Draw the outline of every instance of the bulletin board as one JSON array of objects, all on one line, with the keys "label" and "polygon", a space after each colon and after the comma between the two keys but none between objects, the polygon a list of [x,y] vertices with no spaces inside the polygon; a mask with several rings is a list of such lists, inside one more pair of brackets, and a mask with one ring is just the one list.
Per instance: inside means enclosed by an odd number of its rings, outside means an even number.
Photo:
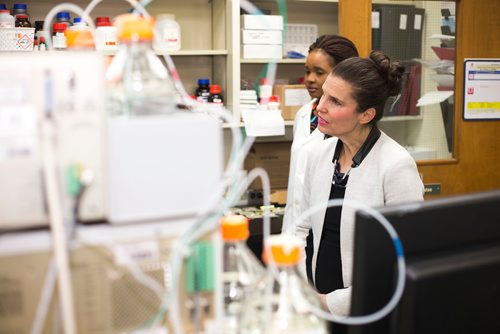
[{"label": "bulletin board", "polygon": [[463,120],[500,120],[500,59],[484,59],[465,59],[464,64],[464,89]]}]

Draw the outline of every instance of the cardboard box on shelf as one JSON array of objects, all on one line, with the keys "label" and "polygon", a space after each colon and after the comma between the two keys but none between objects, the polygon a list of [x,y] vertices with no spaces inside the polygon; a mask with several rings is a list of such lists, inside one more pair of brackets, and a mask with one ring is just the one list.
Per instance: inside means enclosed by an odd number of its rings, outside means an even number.
[{"label": "cardboard box on shelf", "polygon": [[274,189],[271,194],[271,203],[277,203],[281,205],[285,205],[286,204],[287,194],[287,189]]},{"label": "cardboard box on shelf", "polygon": [[295,115],[302,106],[307,103],[311,100],[307,90],[303,84],[296,84],[294,85],[274,85],[273,91],[274,90],[273,94],[278,96],[280,104],[280,107],[284,120],[294,120]]},{"label": "cardboard box on shelf", "polygon": [[[271,186],[271,192],[275,189],[286,189],[288,185],[288,181],[290,157],[291,142],[275,142],[271,143],[255,143],[246,158],[244,166],[247,171],[257,167],[263,168],[269,175]],[[249,187],[253,189],[262,189],[262,184],[260,178],[254,181]]]}]

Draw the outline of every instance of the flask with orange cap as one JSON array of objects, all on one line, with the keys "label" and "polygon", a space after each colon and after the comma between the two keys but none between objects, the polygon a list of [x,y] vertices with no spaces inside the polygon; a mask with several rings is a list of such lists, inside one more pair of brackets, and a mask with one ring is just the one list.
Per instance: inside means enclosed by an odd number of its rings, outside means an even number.
[{"label": "flask with orange cap", "polygon": [[106,70],[106,78],[109,88],[110,96],[108,108],[112,115],[132,116],[170,113],[175,111],[175,93],[173,81],[168,70],[152,49],[154,19],[134,14],[125,14],[117,17],[114,24],[117,29],[117,34],[119,42],[119,50]]},{"label": "flask with orange cap", "polygon": [[243,307],[246,301],[249,292],[260,278],[264,276],[265,270],[250,249],[246,246],[246,241],[249,235],[248,220],[246,217],[239,215],[229,215],[221,218],[220,224],[220,228],[223,241],[223,271],[222,275],[223,285],[223,293],[224,315],[222,332],[225,334],[239,333],[239,330]]},{"label": "flask with orange cap", "polygon": [[243,314],[240,333],[245,334],[324,334],[328,333],[326,321],[313,314],[310,305],[320,308],[321,302],[318,295],[300,274],[298,266],[302,255],[302,243],[297,237],[289,235],[271,235],[266,241],[263,257],[268,266],[266,277],[259,281],[249,296]]}]

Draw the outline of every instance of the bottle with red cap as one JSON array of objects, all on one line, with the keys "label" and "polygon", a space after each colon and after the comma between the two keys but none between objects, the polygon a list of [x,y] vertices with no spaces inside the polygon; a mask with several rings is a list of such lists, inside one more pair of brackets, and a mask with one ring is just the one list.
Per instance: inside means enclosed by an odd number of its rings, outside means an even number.
[{"label": "bottle with red cap", "polygon": [[63,50],[67,48],[67,46],[65,34],[65,30],[67,29],[68,25],[64,23],[55,23],[52,25],[53,35],[52,40],[53,48],[56,50]]},{"label": "bottle with red cap", "polygon": [[15,20],[14,16],[10,15],[10,11],[7,9],[0,9],[0,28],[13,28],[15,25]]},{"label": "bottle with red cap", "polygon": [[229,215],[222,218],[220,222],[220,226],[223,242],[223,271],[222,275],[223,287],[223,298],[224,312],[222,333],[227,334],[234,334],[239,333],[240,323],[241,323],[243,307],[250,292],[250,290],[263,275],[264,277],[265,271],[263,267],[252,252],[246,245],[246,241],[249,235],[248,220],[246,217],[239,215]]},{"label": "bottle with red cap", "polygon": [[221,88],[219,84],[211,84],[209,90],[210,94],[208,100],[209,103],[217,104],[219,105],[223,105],[223,98],[221,94]]},{"label": "bottle with red cap", "polygon": [[29,28],[33,27],[32,26],[29,20],[29,16],[25,14],[19,14],[16,16],[15,27]]},{"label": "bottle with red cap", "polygon": [[267,105],[267,109],[270,110],[280,110],[279,96],[273,95],[269,98],[269,101]]},{"label": "bottle with red cap", "polygon": [[105,16],[101,17],[97,17],[96,21],[95,40],[96,50],[103,51],[116,51],[118,43],[117,42],[117,31],[111,22],[109,17]]},{"label": "bottle with red cap", "polygon": [[322,334],[328,333],[326,321],[313,313],[310,306],[321,308],[321,302],[318,295],[300,273],[298,268],[302,255],[302,243],[297,237],[289,235],[273,235],[266,239],[264,259],[268,264],[267,275],[257,283],[249,296],[244,309],[240,333],[245,334]]}]

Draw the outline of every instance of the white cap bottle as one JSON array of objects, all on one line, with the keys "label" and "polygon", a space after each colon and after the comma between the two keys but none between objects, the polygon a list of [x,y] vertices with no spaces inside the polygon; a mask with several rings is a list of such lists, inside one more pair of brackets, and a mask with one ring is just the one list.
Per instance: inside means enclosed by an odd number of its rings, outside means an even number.
[{"label": "white cap bottle", "polygon": [[4,9],[0,10],[0,28],[14,28],[15,26],[15,20],[14,16],[10,15],[10,11],[7,9]]},{"label": "white cap bottle", "polygon": [[153,46],[156,52],[162,53],[174,51],[177,51],[181,49],[181,33],[180,26],[175,20],[175,15],[171,14],[161,14],[157,16],[155,30],[155,34],[159,34],[159,36],[155,36]]}]

